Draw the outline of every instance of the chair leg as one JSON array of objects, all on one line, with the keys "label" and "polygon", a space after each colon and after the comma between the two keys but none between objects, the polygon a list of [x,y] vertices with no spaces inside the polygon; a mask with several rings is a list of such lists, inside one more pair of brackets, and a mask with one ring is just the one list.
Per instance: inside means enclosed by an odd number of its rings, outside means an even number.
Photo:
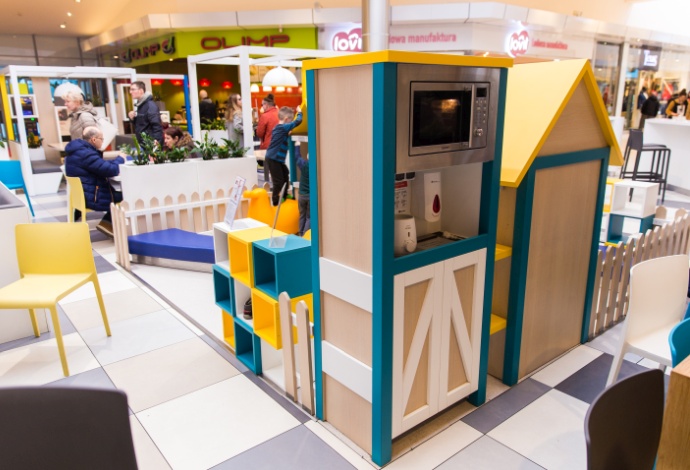
[{"label": "chair leg", "polygon": [[625,349],[622,345],[619,350],[614,356],[609,375],[607,379],[606,388],[615,382],[619,374],[625,352]]},{"label": "chair leg", "polygon": [[34,309],[29,309],[29,312],[32,325],[35,337],[40,337],[40,332],[36,316],[35,311]]},{"label": "chair leg", "polygon": [[62,365],[63,372],[66,378],[70,375],[69,372],[66,356],[61,329],[58,316],[56,305],[52,305],[50,309],[53,326],[55,330],[55,335]]},{"label": "chair leg", "polygon": [[92,282],[93,282],[103,321],[108,338],[111,336],[111,332],[102,296],[98,279],[95,273],[92,278]]},{"label": "chair leg", "polygon": [[32,217],[35,217],[35,214],[30,200],[29,193],[25,185],[24,184],[23,188],[27,202],[29,206]]}]

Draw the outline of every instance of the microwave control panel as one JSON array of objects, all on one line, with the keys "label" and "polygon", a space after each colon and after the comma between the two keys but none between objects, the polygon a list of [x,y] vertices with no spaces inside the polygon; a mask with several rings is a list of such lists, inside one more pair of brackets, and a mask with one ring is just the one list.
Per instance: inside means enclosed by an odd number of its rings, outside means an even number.
[{"label": "microwave control panel", "polygon": [[473,111],[474,114],[473,119],[474,124],[472,134],[473,147],[485,147],[488,124],[488,115],[489,111],[488,104],[488,87],[479,85],[475,88],[475,97]]}]

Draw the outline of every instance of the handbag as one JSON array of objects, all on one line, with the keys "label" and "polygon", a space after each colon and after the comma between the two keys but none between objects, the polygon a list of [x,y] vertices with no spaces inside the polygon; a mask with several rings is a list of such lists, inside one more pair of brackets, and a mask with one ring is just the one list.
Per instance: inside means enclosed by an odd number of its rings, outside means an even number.
[{"label": "handbag", "polygon": [[118,128],[108,120],[108,118],[101,116],[96,118],[97,124],[103,135],[103,142],[100,150],[102,151],[106,149],[110,144],[118,133]]}]

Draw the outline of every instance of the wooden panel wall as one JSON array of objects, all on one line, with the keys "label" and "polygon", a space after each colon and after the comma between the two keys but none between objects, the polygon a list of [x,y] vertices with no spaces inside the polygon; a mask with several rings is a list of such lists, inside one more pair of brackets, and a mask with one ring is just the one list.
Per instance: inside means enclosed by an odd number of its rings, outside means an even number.
[{"label": "wooden panel wall", "polygon": [[578,344],[580,340],[592,240],[601,161],[593,161],[538,170],[536,177],[534,195],[526,286],[519,377],[524,376]]},{"label": "wooden panel wall", "polygon": [[316,91],[318,98],[317,121],[318,137],[318,158],[320,255],[326,258],[367,273],[372,273],[372,253],[373,169],[372,160],[373,98],[372,65],[360,66],[316,71]]},{"label": "wooden panel wall", "polygon": [[44,139],[43,146],[47,160],[57,164],[61,164],[59,151],[49,146],[52,143],[58,143],[62,140],[58,133],[57,125],[53,102],[51,96],[51,88],[48,78],[32,78],[33,89],[36,99],[36,103],[39,115],[39,121],[41,137]]},{"label": "wooden panel wall", "polygon": [[326,374],[323,374],[323,385],[324,393],[327,398],[324,403],[325,409],[325,419],[369,454],[372,452],[372,409],[371,404]]},{"label": "wooden panel wall", "polygon": [[608,147],[602,132],[584,82],[580,82],[576,89],[538,155],[538,157],[578,151]]},{"label": "wooden panel wall", "polygon": [[356,359],[372,367],[372,314],[329,294],[322,292],[322,339],[343,350]]},{"label": "wooden panel wall", "polygon": [[514,223],[516,202],[516,196],[517,192],[515,188],[505,187],[501,187],[499,193],[499,204],[497,222],[497,243],[508,246],[512,246],[513,242]]}]

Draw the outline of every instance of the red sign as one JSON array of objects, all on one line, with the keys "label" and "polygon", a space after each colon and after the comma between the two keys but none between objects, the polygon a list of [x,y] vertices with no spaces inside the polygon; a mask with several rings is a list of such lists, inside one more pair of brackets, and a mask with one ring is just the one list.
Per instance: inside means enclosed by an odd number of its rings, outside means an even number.
[{"label": "red sign", "polygon": [[334,35],[332,41],[332,50],[337,51],[343,51],[362,52],[362,33],[361,28],[355,28],[348,32],[340,31]]},{"label": "red sign", "polygon": [[289,42],[291,36],[284,34],[277,35],[267,35],[259,39],[254,39],[249,36],[243,36],[241,39],[241,44],[226,44],[226,37],[205,37],[201,39],[201,48],[205,50],[216,50],[233,47],[241,45],[260,45],[268,47],[273,47],[277,44]]},{"label": "red sign", "polygon": [[519,55],[524,55],[527,51],[529,47],[530,39],[527,31],[524,30],[518,33],[516,32],[509,36],[506,49],[508,54],[512,57],[515,57]]}]

